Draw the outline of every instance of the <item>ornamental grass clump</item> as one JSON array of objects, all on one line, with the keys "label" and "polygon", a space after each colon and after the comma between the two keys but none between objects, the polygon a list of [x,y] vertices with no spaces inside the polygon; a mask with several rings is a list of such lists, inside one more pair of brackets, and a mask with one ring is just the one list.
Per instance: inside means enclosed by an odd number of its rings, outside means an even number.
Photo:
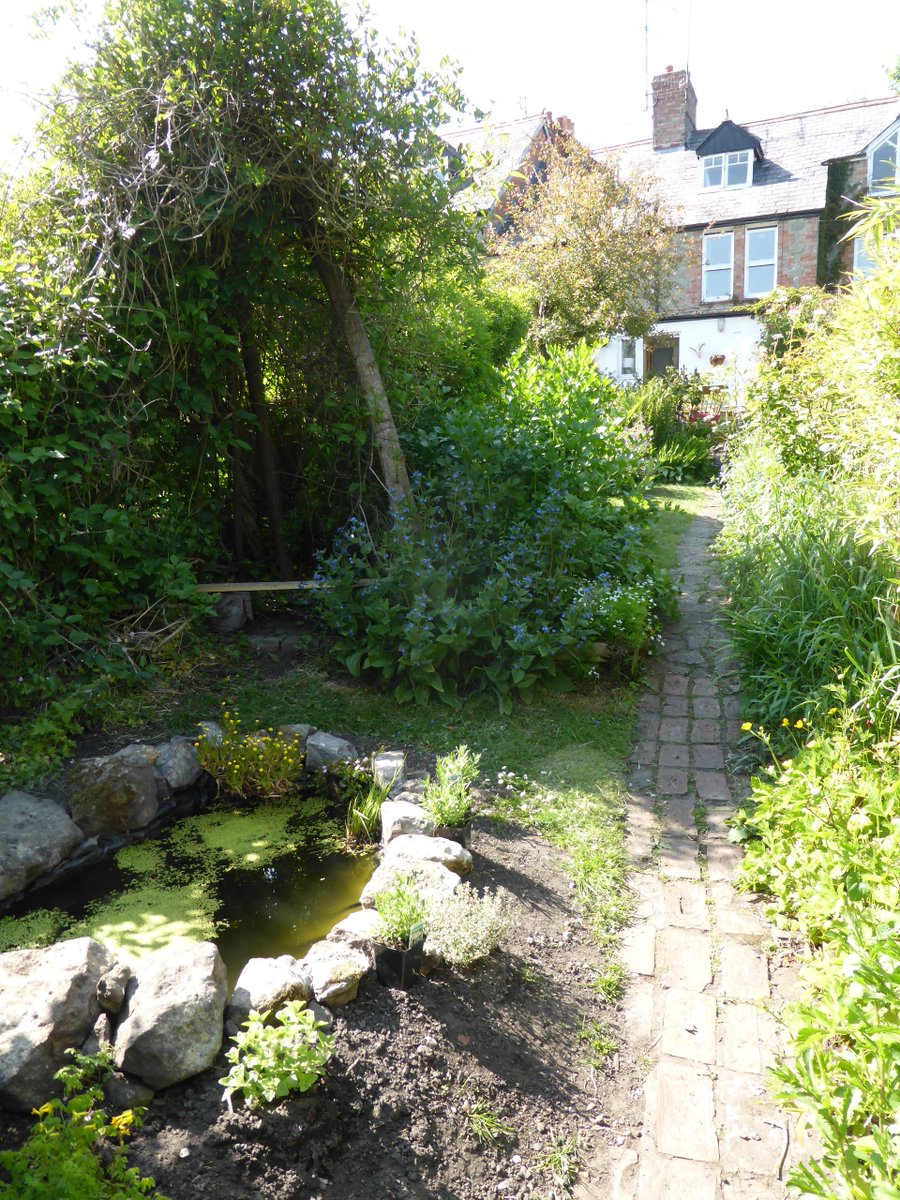
[{"label": "ornamental grass clump", "polygon": [[274,799],[289,792],[295,785],[304,763],[304,756],[299,737],[269,728],[260,728],[258,720],[250,733],[243,732],[240,716],[225,709],[223,701],[223,711],[219,728],[202,727],[195,744],[200,765],[215,778],[221,790],[227,794],[244,798]]},{"label": "ornamental grass clump", "polygon": [[504,892],[480,895],[467,883],[462,883],[449,898],[434,906],[429,913],[427,950],[440,956],[451,966],[464,967],[489,955],[500,943],[509,931],[515,916],[516,905],[511,896]]}]

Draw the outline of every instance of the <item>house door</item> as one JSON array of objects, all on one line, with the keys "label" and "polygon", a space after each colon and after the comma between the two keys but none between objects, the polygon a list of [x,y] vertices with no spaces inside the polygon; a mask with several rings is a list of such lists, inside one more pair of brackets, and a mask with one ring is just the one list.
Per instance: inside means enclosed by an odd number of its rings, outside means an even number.
[{"label": "house door", "polygon": [[679,365],[679,340],[677,336],[661,336],[647,337],[644,341],[644,379],[663,375],[669,367],[677,369]]}]

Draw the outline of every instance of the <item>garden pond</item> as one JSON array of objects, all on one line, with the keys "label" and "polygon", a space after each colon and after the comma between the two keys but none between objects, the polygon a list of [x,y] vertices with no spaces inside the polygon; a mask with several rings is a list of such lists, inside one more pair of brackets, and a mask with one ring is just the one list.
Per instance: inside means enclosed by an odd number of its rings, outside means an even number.
[{"label": "garden pond", "polygon": [[121,849],[112,856],[28,896],[0,917],[0,950],[46,944],[67,937],[91,935],[134,959],[179,939],[216,941],[233,984],[249,957],[289,954],[300,957],[358,903],[359,897],[374,868],[374,854],[347,854],[333,800],[320,793],[296,792],[271,802],[236,805],[220,800]]}]

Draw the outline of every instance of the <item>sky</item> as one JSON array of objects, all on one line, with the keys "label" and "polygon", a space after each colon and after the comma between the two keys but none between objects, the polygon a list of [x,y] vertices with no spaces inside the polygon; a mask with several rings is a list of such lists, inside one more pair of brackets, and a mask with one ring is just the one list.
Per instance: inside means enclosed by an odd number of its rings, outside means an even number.
[{"label": "sky", "polygon": [[[434,65],[447,55],[463,67],[462,85],[471,102],[501,120],[544,111],[573,118],[577,137],[593,148],[649,137],[648,80],[670,65],[677,70],[688,66],[698,98],[698,125],[709,127],[726,117],[741,122],[889,94],[885,70],[900,57],[900,4],[895,0],[856,0],[850,5],[809,0],[756,0],[753,5],[738,5],[731,0],[519,0],[370,0],[370,21],[383,36],[393,39],[401,32],[417,34],[425,64]],[[32,120],[29,100],[50,86],[79,40],[69,24],[56,25],[41,41],[30,36],[29,19],[47,0],[0,0],[0,155],[9,161],[16,153],[8,149],[14,134],[27,134]],[[99,0],[82,0],[89,13],[99,11]]]}]

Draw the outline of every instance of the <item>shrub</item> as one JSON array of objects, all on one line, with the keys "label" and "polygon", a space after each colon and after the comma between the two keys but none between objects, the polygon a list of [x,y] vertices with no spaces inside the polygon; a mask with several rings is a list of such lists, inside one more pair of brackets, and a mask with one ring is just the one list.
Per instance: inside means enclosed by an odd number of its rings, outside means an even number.
[{"label": "shrub", "polygon": [[[21,1200],[88,1200],[95,1197],[110,1200],[138,1200],[154,1188],[153,1178],[142,1178],[136,1168],[128,1168],[124,1140],[141,1125],[143,1109],[128,1109],[110,1119],[102,1108],[102,1081],[114,1069],[107,1055],[87,1056],[68,1050],[74,1061],[54,1075],[63,1085],[64,1098],[53,1098],[34,1111],[39,1118],[21,1149],[0,1151],[0,1166],[8,1173],[9,1183],[0,1183],[0,1193]],[[166,1200],[157,1192],[158,1200]]]},{"label": "shrub", "polygon": [[310,1089],[324,1073],[326,1064],[333,1051],[334,1037],[322,1032],[324,1026],[300,1000],[289,1002],[275,1014],[277,1025],[266,1025],[270,1012],[252,1012],[234,1039],[235,1044],[227,1051],[226,1057],[233,1065],[227,1076],[218,1081],[225,1087],[223,1098],[231,1108],[231,1095],[242,1091],[249,1107],[254,1108],[285,1096],[294,1091],[304,1092]]},{"label": "shrub", "polygon": [[338,655],[354,675],[373,671],[393,685],[395,699],[425,702],[435,694],[455,705],[469,691],[491,691],[506,710],[512,694],[525,694],[539,682],[566,687],[562,674],[578,670],[573,658],[558,659],[590,633],[562,620],[579,587],[604,573],[620,584],[650,580],[658,603],[670,594],[653,564],[648,532],[651,504],[643,459],[628,437],[625,403],[613,385],[600,379],[587,348],[552,354],[546,362],[517,358],[507,371],[503,393],[494,401],[435,413],[433,423],[423,422],[409,455],[419,464],[417,513],[405,512],[380,536],[360,521],[350,522],[320,572],[331,587],[321,595],[323,619],[339,635]]},{"label": "shrub", "polygon": [[243,798],[256,797],[271,799],[283,795],[294,787],[303,765],[303,756],[297,736],[257,727],[250,733],[241,732],[242,722],[238,714],[224,709],[220,725],[221,735],[203,728],[195,743],[200,765],[212,775],[226,792]]},{"label": "shrub", "polygon": [[691,480],[707,483],[714,474],[713,450],[724,441],[725,425],[720,405],[713,395],[707,392],[699,375],[669,368],[663,376],[650,379],[641,387],[636,412],[641,421],[649,430],[657,478],[672,482]]},{"label": "shrub", "polygon": [[428,920],[428,907],[417,887],[413,875],[398,877],[392,886],[379,893],[376,898],[376,909],[381,919],[380,940],[402,949],[408,949],[424,930]]},{"label": "shrub", "polygon": [[468,789],[477,777],[480,754],[472,755],[467,746],[463,743],[451,754],[440,756],[436,759],[435,780],[429,778],[426,782],[423,795],[423,806],[434,819],[438,826],[450,827],[464,824],[471,816],[471,801]]},{"label": "shrub", "polygon": [[502,940],[510,928],[515,916],[515,905],[510,896],[501,894],[479,896],[468,883],[460,885],[448,899],[433,907],[429,915],[428,946],[443,957],[449,965],[464,967],[488,955]]}]

